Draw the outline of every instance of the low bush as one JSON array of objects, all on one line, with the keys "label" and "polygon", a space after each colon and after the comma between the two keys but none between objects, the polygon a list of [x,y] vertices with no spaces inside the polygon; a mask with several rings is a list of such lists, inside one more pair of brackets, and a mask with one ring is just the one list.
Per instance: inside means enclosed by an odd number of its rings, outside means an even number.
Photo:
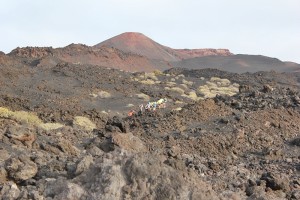
[{"label": "low bush", "polygon": [[185,97],[190,99],[194,101],[200,100],[199,99],[199,97],[197,95],[195,91],[192,91],[187,94],[189,95],[184,94],[180,96]]},{"label": "low bush", "polygon": [[109,115],[107,114],[109,113],[104,110],[102,110],[101,113],[107,115]]},{"label": "low bush", "polygon": [[92,93],[88,95],[91,96],[89,97],[95,98],[99,95]]},{"label": "low bush", "polygon": [[0,107],[0,117],[8,119],[14,120],[20,123],[24,123],[36,126],[41,128],[45,130],[51,130],[63,127],[64,125],[56,123],[42,123],[44,122],[40,119],[38,117],[35,113],[32,113],[24,111],[12,111],[6,108]]},{"label": "low bush", "polygon": [[155,76],[162,75],[163,75],[163,72],[159,70],[155,69],[157,70],[154,70],[153,72]]},{"label": "low bush", "polygon": [[172,111],[179,111],[183,109],[181,107],[177,107],[177,108],[172,109]]},{"label": "low bush", "polygon": [[14,112],[13,113],[13,114],[11,118],[19,122],[24,123],[35,125],[39,125],[43,123],[42,120],[39,119],[38,116],[32,113],[27,112],[23,111],[16,111]]},{"label": "low bush", "polygon": [[86,117],[78,116],[76,116],[73,121],[73,125],[75,125],[80,127],[84,129],[84,130],[91,131],[96,128],[96,126],[91,120]]},{"label": "low bush", "polygon": [[136,95],[139,99],[143,99],[145,101],[149,101],[150,99],[151,98],[147,95],[143,93],[139,93],[141,94],[136,94]]},{"label": "low bush", "polygon": [[231,84],[230,80],[226,79],[222,79],[218,77],[211,77],[210,81],[213,82],[215,82],[217,85],[222,86],[229,86]]},{"label": "low bush", "polygon": [[173,91],[179,93],[180,95],[184,94],[184,90],[178,87],[173,87],[168,90]]},{"label": "low bush", "polygon": [[188,89],[188,86],[184,84],[180,84],[181,87],[185,89]]},{"label": "low bush", "polygon": [[181,101],[177,101],[179,100],[175,101],[175,104],[183,104],[183,102]]},{"label": "low bush", "polygon": [[134,107],[134,105],[132,104],[127,104],[126,107]]},{"label": "low bush", "polygon": [[182,83],[186,85],[191,86],[193,85],[193,82],[192,81],[188,81],[184,79],[182,79]]},{"label": "low bush", "polygon": [[148,85],[152,85],[155,84],[155,81],[151,79],[146,79],[148,80],[141,80],[140,83]]},{"label": "low bush", "polygon": [[0,117],[5,118],[10,118],[12,116],[13,112],[6,108],[2,107],[0,107]]},{"label": "low bush", "polygon": [[47,131],[52,130],[58,129],[64,127],[64,125],[59,123],[43,123],[39,125],[39,127]]},{"label": "low bush", "polygon": [[170,87],[173,86],[177,85],[176,84],[175,82],[166,82],[165,84]]},{"label": "low bush", "polygon": [[150,72],[152,73],[144,73],[144,74],[140,76],[140,78],[146,80],[147,79],[151,79],[155,81],[159,80],[158,79],[155,74],[156,73]]},{"label": "low bush", "polygon": [[105,91],[99,91],[98,94],[99,97],[105,99],[106,98],[110,98],[111,96],[111,94],[109,92]]},{"label": "low bush", "polygon": [[222,79],[217,77],[213,77],[210,79],[211,80],[206,82],[206,85],[200,86],[199,85],[198,92],[205,98],[212,98],[216,96],[217,94],[222,95],[227,95],[232,96],[239,92],[239,84],[233,83],[235,84],[231,84],[231,82],[227,79]]}]

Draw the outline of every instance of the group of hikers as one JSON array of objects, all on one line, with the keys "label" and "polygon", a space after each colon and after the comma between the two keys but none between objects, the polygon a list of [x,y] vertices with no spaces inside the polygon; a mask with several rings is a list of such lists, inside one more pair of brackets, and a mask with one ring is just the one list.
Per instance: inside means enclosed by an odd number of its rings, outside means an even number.
[{"label": "group of hikers", "polygon": [[[167,99],[165,98],[163,98],[153,102],[148,102],[145,106],[142,104],[139,105],[139,108],[138,115],[142,115],[145,111],[146,112],[156,111],[156,109],[166,108]],[[129,118],[130,117],[136,114],[136,111],[135,110],[131,110],[128,114]]]}]

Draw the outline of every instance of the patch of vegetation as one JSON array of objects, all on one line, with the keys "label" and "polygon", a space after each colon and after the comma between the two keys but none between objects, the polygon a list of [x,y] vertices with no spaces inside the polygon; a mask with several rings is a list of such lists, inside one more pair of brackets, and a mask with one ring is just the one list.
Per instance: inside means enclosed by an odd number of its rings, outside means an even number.
[{"label": "patch of vegetation", "polygon": [[143,93],[139,93],[141,94],[136,94],[136,95],[139,99],[143,99],[145,101],[149,101],[150,99],[151,98],[147,95]]},{"label": "patch of vegetation", "polygon": [[170,87],[173,86],[177,85],[176,84],[175,82],[166,82],[165,84]]},{"label": "patch of vegetation", "polygon": [[160,75],[163,75],[163,72],[157,69],[153,71],[154,75],[156,76]]},{"label": "patch of vegetation", "polygon": [[76,116],[73,121],[73,124],[80,127],[84,129],[84,130],[91,131],[96,128],[96,126],[91,120],[86,117],[80,116]]},{"label": "patch of vegetation", "polygon": [[23,111],[15,111],[11,117],[13,119],[19,122],[24,123],[35,125],[39,125],[43,123],[42,120],[39,119],[38,116],[32,113],[27,112]]},{"label": "patch of vegetation", "polygon": [[177,108],[172,109],[172,111],[179,111],[183,109],[181,107],[177,107]]},{"label": "patch of vegetation", "polygon": [[181,87],[185,89],[188,89],[188,86],[185,84],[180,84]]},{"label": "patch of vegetation", "polygon": [[106,98],[110,98],[111,96],[111,94],[109,92],[105,91],[99,91],[98,94],[99,97],[105,99]]},{"label": "patch of vegetation", "polygon": [[38,117],[35,113],[32,113],[24,111],[12,111],[6,108],[2,107],[0,107],[0,117],[3,118],[14,120],[20,123],[24,123],[36,126],[41,128],[45,130],[52,130],[60,128],[64,126],[64,125],[57,123],[42,123],[44,122],[40,119]]},{"label": "patch of vegetation", "polygon": [[184,94],[180,96],[185,97],[191,99],[195,101],[199,100],[197,95],[195,91],[192,91],[187,94],[189,95]]},{"label": "patch of vegetation", "polygon": [[232,84],[231,84],[230,80],[226,79],[222,79],[217,77],[213,77],[210,79],[211,80],[206,82],[206,85],[201,86],[198,88],[198,92],[205,98],[212,98],[216,96],[217,94],[222,95],[227,95],[232,96],[238,93],[239,91],[239,84],[236,83]]},{"label": "patch of vegetation", "polygon": [[103,114],[108,115],[108,114],[109,113],[104,110],[100,112]]},{"label": "patch of vegetation", "polygon": [[64,125],[59,123],[42,123],[44,124],[40,124],[39,127],[47,131],[52,130],[58,129],[64,127]]},{"label": "patch of vegetation", "polygon": [[88,95],[90,96],[91,97],[95,98],[99,95],[92,93]]},{"label": "patch of vegetation", "polygon": [[142,80],[140,81],[142,84],[151,85],[155,84],[155,81],[151,79],[146,79],[148,80]]},{"label": "patch of vegetation", "polygon": [[171,91],[173,91],[179,93],[181,95],[183,95],[185,91],[182,89],[178,87],[173,87],[168,89]]},{"label": "patch of vegetation", "polygon": [[145,80],[150,79],[154,81],[157,81],[159,79],[155,76],[157,75],[153,72],[149,73],[145,73],[139,76],[140,80]]},{"label": "patch of vegetation", "polygon": [[193,82],[192,81],[188,81],[184,79],[182,79],[182,83],[186,85],[191,86],[193,85]]}]

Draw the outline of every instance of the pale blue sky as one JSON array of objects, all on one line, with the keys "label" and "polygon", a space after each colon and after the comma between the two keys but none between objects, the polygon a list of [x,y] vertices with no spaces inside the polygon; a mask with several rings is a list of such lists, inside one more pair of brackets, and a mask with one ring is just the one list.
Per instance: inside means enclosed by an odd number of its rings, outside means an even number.
[{"label": "pale blue sky", "polygon": [[174,48],[227,48],[234,53],[262,55],[278,58],[285,61],[292,61],[300,63],[300,0],[250,0],[246,1],[240,0],[76,0],[0,0],[0,50],[7,53],[19,46],[45,46],[62,47],[72,43],[83,43],[89,45],[94,45],[109,38],[124,32],[141,32],[161,44]]}]

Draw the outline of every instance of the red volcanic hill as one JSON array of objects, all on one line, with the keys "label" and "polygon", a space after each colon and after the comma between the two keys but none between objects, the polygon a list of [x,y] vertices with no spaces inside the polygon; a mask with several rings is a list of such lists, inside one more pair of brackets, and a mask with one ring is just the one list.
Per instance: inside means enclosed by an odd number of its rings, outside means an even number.
[{"label": "red volcanic hill", "polygon": [[266,71],[275,70],[281,72],[300,72],[300,64],[289,62],[283,62],[277,59],[264,56],[254,55],[245,55],[239,54],[235,55],[226,49],[173,49],[160,44],[140,33],[129,32],[121,34],[98,44],[94,46],[89,46],[81,44],[72,44],[62,48],[42,47],[34,47],[16,48],[10,53],[6,55],[0,52],[0,64],[7,65],[17,64],[19,65],[28,64],[34,66],[54,66],[60,62],[66,62],[76,64],[88,64],[98,66],[121,69],[128,71],[144,71],[165,70],[174,67],[178,67],[192,69],[215,68],[225,71],[240,73],[247,72]]},{"label": "red volcanic hill", "polygon": [[99,48],[103,46],[113,47],[123,51],[128,52],[135,53],[140,55],[145,56],[151,59],[159,60],[172,61],[176,61],[181,60],[176,57],[176,55],[172,55],[172,52],[170,52],[166,51],[165,47],[156,42],[151,39],[140,33],[127,32],[129,33],[124,33],[102,42],[94,46],[94,47]]},{"label": "red volcanic hill", "polygon": [[139,33],[131,32],[126,32],[104,41],[94,46],[94,47],[99,48],[105,46],[116,48],[125,52],[129,52],[141,55],[146,57],[150,59],[166,61],[172,61],[170,62],[179,61],[185,59],[193,58],[198,57],[215,55],[219,55],[223,56],[232,55],[227,49],[173,49],[162,45],[154,41],[143,34]]}]

